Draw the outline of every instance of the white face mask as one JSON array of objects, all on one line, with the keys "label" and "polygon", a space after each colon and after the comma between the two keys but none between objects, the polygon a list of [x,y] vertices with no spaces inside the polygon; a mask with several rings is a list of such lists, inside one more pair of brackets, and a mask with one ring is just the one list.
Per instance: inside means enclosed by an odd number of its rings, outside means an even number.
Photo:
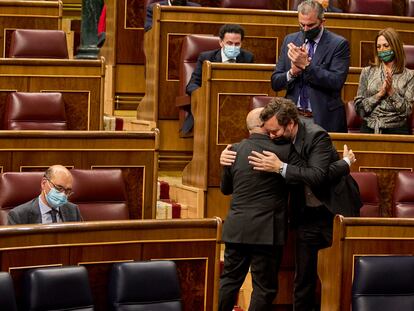
[{"label": "white face mask", "polygon": [[236,59],[237,57],[240,53],[240,46],[230,45],[224,45],[224,50],[223,48],[224,54],[225,54],[227,58],[232,59]]}]

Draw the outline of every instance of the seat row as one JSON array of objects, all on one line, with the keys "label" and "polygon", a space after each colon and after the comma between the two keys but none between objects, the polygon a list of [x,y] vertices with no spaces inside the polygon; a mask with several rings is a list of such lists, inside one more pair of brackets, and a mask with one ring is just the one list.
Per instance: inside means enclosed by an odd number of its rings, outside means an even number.
[{"label": "seat row", "polygon": [[[125,183],[120,169],[99,169],[93,170],[71,169],[71,173],[73,177],[73,194],[70,198],[71,202],[78,205],[82,217],[84,221],[103,220],[123,220],[130,219],[127,201],[127,197]],[[0,175],[0,224],[4,225],[7,224],[7,216],[9,211],[13,208],[19,205],[27,202],[36,197],[40,194],[40,185],[44,172],[5,172]]]},{"label": "seat row", "polygon": [[[18,299],[19,303],[16,303],[13,281],[9,273],[0,272],[0,305],[2,310],[17,311],[17,305],[21,303],[19,308],[25,310],[75,310],[94,311],[93,294],[89,284],[88,271],[84,266],[65,266],[31,269],[24,272],[22,288],[23,299]],[[110,274],[108,288],[108,302],[110,310],[164,310],[177,311],[182,309],[180,286],[175,262],[166,260],[164,261],[124,262],[113,264]],[[16,283],[14,287],[20,287]]]},{"label": "seat row", "polygon": [[[390,15],[399,15],[394,8],[392,0],[348,0],[344,13],[361,14]],[[258,0],[254,1],[236,0],[221,0],[219,6],[225,8],[234,8],[257,9],[274,9],[274,5],[272,0]],[[406,0],[404,12],[406,16],[414,16],[414,0]],[[297,10],[298,5],[303,1],[301,0],[290,1],[289,9],[293,10]],[[160,2],[160,0],[146,0],[146,6],[156,2]],[[339,1],[331,1],[334,3]]]}]

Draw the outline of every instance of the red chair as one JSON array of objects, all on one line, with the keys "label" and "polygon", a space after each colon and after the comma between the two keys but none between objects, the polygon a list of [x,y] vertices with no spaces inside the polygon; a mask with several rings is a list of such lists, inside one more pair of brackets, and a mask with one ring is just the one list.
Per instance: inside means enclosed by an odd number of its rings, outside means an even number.
[{"label": "red chair", "polygon": [[350,101],[345,104],[345,110],[347,123],[348,133],[359,133],[362,124],[362,120],[360,116],[356,113],[355,108],[354,101]]},{"label": "red chair", "polygon": [[263,107],[267,105],[273,97],[269,96],[253,96],[250,104],[249,110],[254,110],[252,109]]},{"label": "red chair", "polygon": [[63,59],[68,59],[68,53],[66,35],[64,31],[56,30],[43,30],[21,29],[17,29],[12,33],[9,53],[9,57],[14,58],[40,58]]},{"label": "red chair", "polygon": [[414,68],[414,45],[404,45],[403,48],[405,53],[406,59],[406,67],[413,70]]},{"label": "red chair", "polygon": [[349,2],[348,13],[372,14],[377,15],[394,15],[392,3],[392,0],[350,0]]},{"label": "red chair", "polygon": [[406,16],[414,17],[414,0],[407,0],[406,3]]},{"label": "red chair", "polygon": [[191,104],[191,100],[190,96],[186,94],[186,87],[196,66],[197,60],[200,53],[206,51],[220,48],[219,41],[219,37],[215,36],[201,35],[187,35],[184,39],[181,52],[179,66],[179,88],[178,95],[176,99],[176,105],[179,109],[179,121],[180,129],[188,112],[187,112]]},{"label": "red chair", "polygon": [[78,206],[82,216],[83,220],[87,221],[98,220],[122,220],[129,219],[129,213],[125,186],[121,169],[102,169],[90,170],[72,169],[71,173],[73,177],[73,194],[70,198],[70,201]]},{"label": "red chair", "polygon": [[6,104],[3,123],[4,129],[9,130],[67,130],[67,124],[64,104],[61,93],[40,93],[14,92],[9,94]]},{"label": "red chair", "polygon": [[221,7],[226,8],[235,8],[256,9],[272,9],[272,6],[271,1],[267,0],[256,0],[252,1],[240,0],[222,0],[221,3]]},{"label": "red chair", "polygon": [[395,185],[393,196],[393,217],[414,217],[414,172],[401,171],[396,174]]},{"label": "red chair", "polygon": [[7,225],[7,215],[12,208],[27,202],[39,196],[41,189],[40,183],[44,173],[42,172],[8,172],[0,174],[0,225]]},{"label": "red chair", "polygon": [[376,173],[372,172],[351,172],[352,177],[355,179],[359,187],[361,199],[363,203],[363,205],[360,211],[360,217],[381,217],[380,206],[380,198],[379,193],[378,178]]}]

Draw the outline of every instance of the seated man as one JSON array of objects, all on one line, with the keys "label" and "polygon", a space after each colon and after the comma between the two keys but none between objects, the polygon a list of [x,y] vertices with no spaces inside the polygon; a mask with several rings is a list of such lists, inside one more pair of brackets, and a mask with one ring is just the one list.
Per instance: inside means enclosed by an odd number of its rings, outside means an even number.
[{"label": "seated man", "polygon": [[58,165],[53,165],[46,171],[41,181],[41,194],[32,200],[16,207],[11,210],[8,215],[8,225],[21,224],[35,224],[40,223],[45,224],[49,223],[75,221],[81,221],[80,211],[76,205],[68,202],[68,198],[72,193],[72,187],[73,179],[71,173],[64,166]]},{"label": "seated man", "polygon": [[[220,28],[219,33],[220,40],[219,41],[221,49],[202,52],[198,57],[196,66],[186,87],[186,94],[191,95],[193,91],[200,87],[202,83],[202,66],[204,61],[230,63],[254,63],[254,57],[252,53],[241,48],[244,35],[244,30],[240,25],[234,24],[225,24]],[[194,121],[190,110],[187,115],[181,130],[184,133],[191,131]]]},{"label": "seated man", "polygon": [[[174,6],[193,6],[197,7],[201,6],[200,4],[192,2],[185,0],[168,0],[166,1],[162,1],[156,2],[161,5]],[[145,32],[149,31],[152,27],[153,7],[156,3],[153,3],[147,7],[145,24],[144,27]]]},{"label": "seated man", "polygon": [[186,88],[186,92],[189,96],[193,91],[201,86],[202,72],[202,66],[204,61],[230,63],[253,63],[254,57],[252,53],[241,48],[244,35],[244,30],[240,25],[234,24],[225,24],[220,28],[219,33],[221,49],[202,52],[198,57],[196,67]]},{"label": "seated man", "polygon": [[336,7],[332,4],[332,0],[317,0],[322,6],[323,7],[325,12],[331,12],[338,13],[342,13],[342,10]]}]

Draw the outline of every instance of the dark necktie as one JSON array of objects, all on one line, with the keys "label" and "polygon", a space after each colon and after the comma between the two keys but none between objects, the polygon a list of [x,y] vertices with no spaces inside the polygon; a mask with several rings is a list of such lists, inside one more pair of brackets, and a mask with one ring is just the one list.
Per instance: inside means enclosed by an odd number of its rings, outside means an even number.
[{"label": "dark necktie", "polygon": [[234,59],[230,59],[229,58],[228,63],[234,63],[237,61]]},{"label": "dark necktie", "polygon": [[58,210],[54,208],[53,207],[50,211],[51,216],[52,220],[52,223],[57,223],[57,218]]},{"label": "dark necktie", "polygon": [[[305,110],[305,111],[310,109],[309,104],[310,104],[309,99],[308,89],[306,83],[302,77],[302,87],[300,91],[300,99],[299,101],[300,109]],[[313,58],[314,54],[314,49],[315,41],[311,40],[308,41],[309,45],[308,56],[311,58]]]}]

